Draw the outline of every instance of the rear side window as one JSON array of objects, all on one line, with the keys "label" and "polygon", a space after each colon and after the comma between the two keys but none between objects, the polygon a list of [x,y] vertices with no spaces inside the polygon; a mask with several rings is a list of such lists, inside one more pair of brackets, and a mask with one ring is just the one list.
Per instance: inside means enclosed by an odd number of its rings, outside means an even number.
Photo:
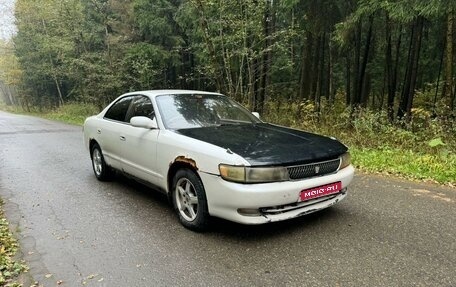
[{"label": "rear side window", "polygon": [[144,116],[149,118],[152,119],[155,117],[153,106],[151,101],[148,97],[144,96],[135,96],[131,105],[127,113],[125,121],[129,122],[132,117],[137,116]]},{"label": "rear side window", "polygon": [[124,122],[128,109],[133,98],[133,97],[129,96],[120,99],[110,107],[110,108],[106,113],[104,117],[105,118],[118,121]]}]

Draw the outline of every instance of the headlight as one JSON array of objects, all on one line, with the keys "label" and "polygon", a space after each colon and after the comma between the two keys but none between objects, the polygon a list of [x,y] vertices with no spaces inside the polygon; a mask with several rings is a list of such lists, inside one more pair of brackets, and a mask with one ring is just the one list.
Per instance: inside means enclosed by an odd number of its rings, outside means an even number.
[{"label": "headlight", "polygon": [[350,165],[351,163],[351,157],[349,152],[344,153],[341,157],[341,159],[340,168],[338,169],[342,169]]},{"label": "headlight", "polygon": [[272,182],[288,180],[289,178],[287,168],[283,167],[246,167],[246,182],[251,183],[268,182]]},{"label": "headlight", "polygon": [[245,168],[246,167],[242,166],[241,166],[219,165],[219,169],[221,177],[226,180],[230,181],[239,182],[245,182]]},{"label": "headlight", "polygon": [[222,178],[228,181],[231,181],[243,183],[256,183],[275,182],[288,180],[289,178],[287,169],[284,167],[254,167],[234,166],[221,164],[219,167],[220,174]]}]

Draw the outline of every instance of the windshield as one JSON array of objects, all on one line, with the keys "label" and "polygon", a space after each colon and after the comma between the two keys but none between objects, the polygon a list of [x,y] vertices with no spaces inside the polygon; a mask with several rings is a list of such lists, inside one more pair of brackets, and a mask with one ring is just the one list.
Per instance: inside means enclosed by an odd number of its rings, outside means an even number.
[{"label": "windshield", "polygon": [[237,103],[225,96],[221,95],[182,94],[175,95],[165,95],[156,97],[156,101],[164,124],[167,129],[181,129],[202,127],[226,125],[229,124],[249,124],[262,122],[247,110]]}]

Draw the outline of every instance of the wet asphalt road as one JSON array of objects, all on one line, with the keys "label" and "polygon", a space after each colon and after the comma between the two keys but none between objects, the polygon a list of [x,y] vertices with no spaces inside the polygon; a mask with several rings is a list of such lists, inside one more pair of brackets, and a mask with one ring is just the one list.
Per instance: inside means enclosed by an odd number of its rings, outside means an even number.
[{"label": "wet asphalt road", "polygon": [[211,232],[200,234],[191,232],[181,226],[164,196],[150,189],[123,178],[107,183],[98,182],[93,175],[88,152],[83,148],[81,128],[36,118],[0,112],[0,196],[4,199],[7,216],[18,233],[22,255],[30,267],[30,275],[45,286],[56,286],[58,280],[63,280],[62,286],[456,286],[456,190],[428,184],[420,184],[384,177],[357,175],[346,200],[331,208],[312,215],[285,222],[260,226],[243,226],[217,219]]}]

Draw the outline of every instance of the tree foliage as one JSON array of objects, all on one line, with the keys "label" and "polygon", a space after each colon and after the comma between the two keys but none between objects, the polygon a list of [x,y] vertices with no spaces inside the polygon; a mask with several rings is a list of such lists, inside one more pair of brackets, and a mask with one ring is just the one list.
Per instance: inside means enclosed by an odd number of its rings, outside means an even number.
[{"label": "tree foliage", "polygon": [[178,88],[212,90],[220,91],[248,104],[253,109],[261,111],[265,102],[289,100],[310,101],[318,114],[323,101],[331,106],[337,100],[343,100],[354,111],[360,107],[386,109],[391,120],[410,117],[416,95],[428,93],[424,106],[437,114],[436,105],[443,105],[445,113],[455,110],[454,51],[454,20],[455,2],[447,0],[361,0],[335,1],[325,0],[247,1],[185,0],[42,0],[38,1],[16,0],[16,21],[18,32],[14,39],[15,55],[21,72],[14,63],[7,73],[14,74],[15,81],[10,84],[19,88],[20,100],[36,105],[58,105],[71,101],[84,101],[102,105],[125,91],[162,88]]}]

